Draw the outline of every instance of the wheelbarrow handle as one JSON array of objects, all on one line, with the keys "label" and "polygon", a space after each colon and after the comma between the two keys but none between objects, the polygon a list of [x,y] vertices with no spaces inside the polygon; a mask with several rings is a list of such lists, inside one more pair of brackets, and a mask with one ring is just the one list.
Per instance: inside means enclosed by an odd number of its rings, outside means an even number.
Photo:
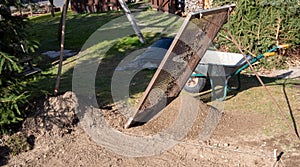
[{"label": "wheelbarrow handle", "polygon": [[285,44],[281,45],[278,45],[278,48],[286,48],[290,47],[290,44]]},{"label": "wheelbarrow handle", "polygon": [[265,57],[275,56],[275,52],[267,52],[262,55]]},{"label": "wheelbarrow handle", "polygon": [[[289,44],[284,44],[286,45],[279,45],[274,47],[266,52],[259,55],[255,57],[253,57],[250,61],[249,59],[250,64],[253,64],[254,63],[265,57],[272,56],[276,55],[275,54],[275,52],[273,52],[280,48],[286,48],[290,46]],[[249,67],[249,64],[247,63],[245,63],[245,64],[232,74],[230,75],[233,76],[239,74],[241,71]]]}]

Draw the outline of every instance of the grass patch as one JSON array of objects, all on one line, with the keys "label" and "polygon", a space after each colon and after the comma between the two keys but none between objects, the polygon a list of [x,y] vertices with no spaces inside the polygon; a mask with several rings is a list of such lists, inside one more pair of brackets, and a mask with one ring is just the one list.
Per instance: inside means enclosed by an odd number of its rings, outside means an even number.
[{"label": "grass patch", "polygon": [[[147,45],[141,45],[137,38],[133,36],[129,36],[119,41],[104,55],[99,55],[96,51],[113,42],[108,40],[83,46],[85,43],[93,33],[101,31],[104,39],[114,36],[116,31],[108,31],[105,34],[106,29],[98,29],[113,20],[112,27],[105,27],[108,29],[122,31],[124,27],[129,26],[129,29],[131,29],[129,22],[122,20],[118,20],[118,17],[123,15],[123,12],[114,12],[94,14],[77,14],[75,15],[68,11],[66,26],[66,30],[65,49],[69,49],[78,51],[83,47],[90,53],[85,57],[88,59],[95,59],[95,61],[101,61],[101,70],[104,74],[99,73],[97,77],[101,78],[96,84],[97,89],[96,92],[102,96],[108,97],[109,83],[110,83],[112,71],[124,56],[136,49],[148,46],[159,38],[158,31],[167,31],[161,36],[166,36],[177,31],[183,21],[175,17],[170,18],[169,15],[152,11],[144,11],[137,14],[137,19],[144,24],[149,24],[150,29],[145,29],[143,33],[146,37]],[[39,43],[40,47],[35,54],[35,64],[42,69],[42,73],[30,79],[32,90],[37,91],[37,93],[32,92],[32,94],[52,94],[55,83],[57,72],[57,59],[51,59],[40,54],[50,50],[59,50],[59,40],[58,42],[57,37],[59,22],[59,17],[61,13],[56,13],[56,17],[51,17],[51,15],[45,15],[28,19],[31,25],[29,30],[31,37]],[[72,89],[72,79],[73,69],[76,64],[77,57],[71,57],[63,61],[63,69],[60,87],[60,91],[63,92],[68,91]]]},{"label": "grass patch", "polygon": [[[96,94],[98,98],[98,104],[101,106],[109,104],[113,102],[111,95],[111,84],[113,73],[118,64],[129,54],[133,51],[146,47],[154,42],[159,39],[161,35],[159,34],[146,33],[144,36],[147,42],[147,45],[140,43],[139,39],[135,36],[127,37],[123,38],[110,49],[102,60],[97,72],[97,77],[95,85],[96,85]],[[154,72],[149,70],[142,70],[135,76],[132,82],[133,83],[130,92],[131,95],[136,94],[143,92],[151,79]]]},{"label": "grass patch", "polygon": [[[66,21],[65,44],[65,49],[77,50],[79,51],[83,44],[89,37],[94,32],[103,25],[113,19],[123,15],[123,12],[96,13],[98,14],[73,14],[70,12],[68,12]],[[54,18],[49,14],[41,16],[36,17],[32,17],[29,21],[31,25],[29,30],[31,38],[39,43],[39,48],[38,52],[41,53],[45,51],[54,50],[60,50],[60,41],[58,41],[58,32],[60,17],[61,13],[56,13]]]},{"label": "grass patch", "polygon": [[[59,24],[61,13],[59,12],[55,13],[55,17],[53,17],[49,14],[33,17],[31,17],[28,21],[30,25],[29,32],[29,36],[39,44],[39,48],[33,56],[35,65],[42,69],[42,73],[34,76],[32,78],[28,78],[28,82],[30,82],[30,87],[28,88],[33,98],[44,94],[48,95],[53,93],[54,86],[56,81],[57,71],[58,64],[57,59],[52,59],[45,56],[41,55],[41,53],[52,50],[55,51],[60,51],[60,42],[58,39],[58,32]],[[124,14],[121,12],[98,13],[96,14],[73,14],[69,11],[67,15],[66,25],[65,44],[65,48],[70,50],[79,51],[88,38],[98,29],[109,21]],[[70,91],[72,88],[72,76],[73,68],[75,64],[76,57],[72,57],[64,61],[63,66],[63,74],[61,79],[60,88],[60,92]]]},{"label": "grass patch", "polygon": [[[242,88],[240,91],[233,93],[231,92],[227,99],[225,103],[225,111],[231,111],[238,112],[242,114],[247,113],[259,114],[264,116],[266,124],[262,131],[265,135],[270,136],[280,133],[283,134],[287,133],[292,133],[290,127],[294,127],[295,124],[299,132],[300,122],[299,121],[300,116],[299,109],[299,91],[296,87],[296,85],[300,85],[300,81],[293,79],[284,79],[266,78],[262,78],[267,88],[275,99],[282,111],[285,116],[286,117],[282,117],[281,111],[279,111],[266,91],[258,82],[255,76],[251,76],[244,80],[242,78]],[[287,122],[289,125],[288,127]]]},{"label": "grass patch", "polygon": [[[295,79],[279,79],[273,78],[261,77],[267,88],[271,93],[282,110],[286,118],[283,119],[280,112],[274,104],[272,100],[265,90],[258,81],[256,77],[252,75],[242,74],[241,77],[241,89],[237,91],[228,91],[227,94],[225,102],[224,100],[225,108],[224,107],[225,112],[233,112],[241,114],[255,114],[260,115],[265,118],[266,125],[261,132],[267,136],[270,136],[279,133],[285,134],[286,132],[290,133],[291,129],[287,125],[285,120],[287,117],[288,124],[293,128],[295,123],[299,132],[300,122],[300,113],[297,111],[300,111],[299,103],[300,99],[300,92],[298,86],[300,85],[300,81]],[[211,105],[212,104],[211,100],[212,96],[210,87],[208,86],[204,91],[194,96],[199,99]]]}]

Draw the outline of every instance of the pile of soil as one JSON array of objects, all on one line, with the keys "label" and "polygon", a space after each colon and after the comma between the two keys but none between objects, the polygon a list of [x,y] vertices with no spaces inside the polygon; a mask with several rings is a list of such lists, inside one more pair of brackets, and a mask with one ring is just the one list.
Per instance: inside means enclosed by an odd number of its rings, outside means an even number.
[{"label": "pile of soil", "polygon": [[[259,114],[234,111],[228,111],[221,113],[220,122],[214,131],[204,140],[199,141],[207,120],[211,111],[209,106],[201,102],[199,103],[199,109],[190,130],[184,138],[175,146],[157,155],[142,157],[128,157],[125,155],[119,155],[97,144],[89,134],[85,132],[75,113],[75,109],[77,106],[77,100],[75,94],[71,92],[67,92],[62,95],[39,100],[35,103],[36,109],[35,114],[25,120],[21,132],[27,136],[34,136],[33,149],[15,156],[6,157],[6,161],[2,160],[2,164],[10,166],[109,166],[270,166],[275,164],[279,166],[297,166],[300,162],[300,144],[290,139],[294,137],[288,134],[275,134],[270,137],[260,133],[267,128],[272,117]],[[114,105],[103,109],[95,108],[94,110],[102,114],[108,124],[122,133],[139,136],[147,136],[156,134],[165,130],[172,124],[179,114],[178,109],[182,103],[180,96],[178,97],[154,118],[143,125],[127,129],[122,128],[127,120],[118,110]],[[278,155],[282,156],[279,161]]]}]

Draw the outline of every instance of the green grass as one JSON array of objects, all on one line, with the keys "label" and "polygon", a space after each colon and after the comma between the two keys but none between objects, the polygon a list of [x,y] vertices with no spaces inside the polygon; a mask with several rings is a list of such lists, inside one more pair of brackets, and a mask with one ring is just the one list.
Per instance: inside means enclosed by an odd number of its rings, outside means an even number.
[{"label": "green grass", "polygon": [[[255,76],[242,76],[242,86],[240,91],[233,91],[229,92],[229,96],[226,101],[226,108],[229,110],[238,110],[242,108],[243,110],[251,112],[277,111],[277,109],[274,105],[271,99],[264,88],[259,83]],[[285,92],[292,106],[296,108],[299,102],[295,99],[297,92],[296,88],[293,86],[300,84],[300,82],[296,80],[290,79],[286,79],[266,78],[262,77],[263,82],[265,83],[266,87],[272,95],[282,108],[283,110],[288,111],[286,98],[284,94]],[[246,106],[244,108],[241,106]]]},{"label": "green grass", "polygon": [[[57,59],[51,59],[45,56],[41,55],[41,53],[52,50],[55,51],[60,51],[60,42],[58,39],[58,34],[59,22],[61,13],[56,13],[54,18],[49,14],[44,15],[30,18],[28,21],[30,25],[28,29],[30,37],[38,43],[39,47],[33,56],[35,65],[42,69],[42,73],[34,76],[27,80],[31,83],[29,89],[32,97],[37,97],[43,94],[49,95],[53,93],[57,75]],[[77,51],[80,51],[83,45],[86,41],[95,31],[108,22],[113,19],[124,14],[121,12],[116,12],[93,14],[77,14],[75,15],[70,12],[68,12],[66,23],[65,48],[66,49]],[[60,91],[63,92],[72,90],[72,72],[76,61],[76,57],[72,57],[64,61],[63,66],[62,76],[60,81]]]},{"label": "green grass", "polygon": [[[143,31],[147,44],[141,44],[136,35],[126,36],[116,41],[115,39],[110,37],[115,35],[114,32],[121,31],[127,26],[131,29],[129,22],[118,22],[118,17],[123,15],[122,12],[118,12],[94,14],[83,14],[75,15],[68,13],[66,24],[66,28],[65,49],[80,51],[81,49],[80,59],[86,59],[100,62],[98,71],[96,76],[95,89],[96,94],[99,99],[99,105],[104,105],[112,102],[111,93],[111,81],[114,70],[123,58],[133,51],[141,48],[145,48],[157,40],[162,36],[169,36],[177,31],[183,21],[176,18],[172,18],[165,14],[158,14],[154,11],[145,11],[140,13],[136,17],[139,21],[150,25],[151,26]],[[53,50],[59,51],[57,36],[60,12],[53,18],[50,14],[32,18],[29,21],[32,26],[29,30],[32,38],[41,45],[35,54],[35,63],[43,70],[41,74],[36,75],[30,79],[31,84],[30,91],[34,98],[43,94],[51,95],[53,92],[57,74],[57,60],[53,60],[40,54],[46,51]],[[62,74],[60,82],[60,92],[72,91],[72,78],[74,66],[79,62],[78,55],[64,60]],[[135,97],[135,94],[139,94],[144,91],[154,72],[152,71],[143,70],[137,74],[132,82],[134,86],[130,88],[130,96]],[[91,34],[95,38],[103,38],[108,40],[92,42],[92,44],[85,45],[89,42]],[[102,53],[103,48],[113,44],[106,53]],[[104,26],[111,20],[117,21],[109,24],[111,27]],[[160,33],[162,30],[171,33]],[[107,28],[112,30],[104,33]],[[99,31],[102,36],[96,36]]]},{"label": "green grass", "polygon": [[[109,50],[105,56],[101,61],[101,65],[99,66],[96,78],[96,94],[99,99],[102,99],[97,103],[100,105],[105,105],[113,102],[111,96],[111,83],[114,70],[123,58],[133,51],[139,49],[143,48],[149,45],[157,40],[160,36],[160,34],[147,33],[143,35],[148,43],[146,44],[141,44],[139,40],[136,36],[123,38],[118,42],[111,48]],[[132,88],[131,92],[139,93],[144,91],[149,81],[152,77],[153,72],[145,70],[140,72],[135,76],[135,80],[141,81],[137,85],[136,83],[134,90]]]},{"label": "green grass", "polygon": [[[53,92],[57,74],[57,64],[52,64],[57,60],[53,60],[45,56],[42,56],[41,53],[45,52],[50,50],[59,51],[60,49],[58,38],[58,30],[60,17],[61,13],[56,13],[54,18],[49,14],[30,18],[29,21],[31,26],[28,29],[31,38],[38,42],[39,46],[38,50],[33,57],[36,65],[43,70],[42,74],[34,76],[30,81],[32,86],[31,87],[32,93],[34,97],[40,94],[52,94]],[[95,14],[77,14],[75,15],[70,12],[68,12],[66,23],[65,48],[71,50],[80,51],[83,45],[90,36],[99,28],[106,23],[115,18],[119,16],[124,15],[120,12],[115,12]],[[71,58],[64,61],[63,70],[63,74],[61,79],[60,88],[60,92],[70,91],[72,87],[72,70],[74,66],[76,58]]]},{"label": "green grass", "polygon": [[[73,14],[70,12],[68,12],[66,23],[65,42],[65,49],[77,50],[79,51],[84,43],[90,35],[103,25],[113,19],[122,15],[122,12],[114,12],[94,14]],[[60,50],[60,41],[58,41],[58,32],[60,17],[61,13],[56,13],[54,18],[49,14],[41,16],[31,18],[29,21],[31,26],[28,30],[30,31],[30,36],[39,43],[39,53],[50,50]]]},{"label": "green grass", "polygon": [[[74,14],[68,12],[66,23],[65,49],[78,51],[82,51],[81,57],[95,61],[99,61],[101,70],[98,71],[95,85],[96,87],[96,93],[98,97],[104,97],[100,103],[105,104],[111,102],[110,91],[110,84],[113,71],[120,61],[129,53],[140,48],[146,47],[155,41],[161,36],[169,36],[177,31],[183,21],[175,17],[173,18],[166,14],[161,13],[159,14],[154,11],[144,11],[139,13],[136,17],[142,24],[149,24],[151,28],[144,29],[143,33],[146,39],[147,45],[141,44],[136,36],[126,36],[116,42],[114,38],[114,32],[121,31],[127,27],[132,30],[128,21],[118,22],[119,16],[123,16],[123,12],[116,12],[93,14]],[[29,19],[30,26],[28,29],[30,36],[39,43],[39,47],[34,56],[35,65],[42,69],[42,73],[37,75],[29,79],[31,83],[30,92],[35,97],[44,94],[52,94],[56,80],[58,63],[56,59],[51,59],[40,54],[48,50],[60,51],[59,42],[57,38],[59,22],[61,13],[56,13],[56,17],[51,17],[51,14],[35,17]],[[73,69],[78,61],[78,55],[64,60],[62,75],[60,82],[60,92],[72,91],[72,81]],[[103,38],[108,40],[96,42],[86,45],[90,39],[91,34],[96,38]],[[147,76],[148,80],[153,72],[142,71],[141,77]],[[102,53],[101,50],[112,43],[115,43],[106,53]],[[131,92],[137,93],[143,90],[146,85],[142,85]],[[103,36],[96,36],[101,30]],[[109,22],[111,27],[104,26]],[[106,29],[110,29],[106,34]],[[143,81],[144,84],[149,81]],[[160,34],[161,31],[166,33]]]},{"label": "green grass", "polygon": [[299,103],[300,100],[299,91],[295,86],[300,84],[299,80],[291,79],[284,79],[266,78],[262,77],[263,82],[265,83],[266,87],[274,98],[276,102],[279,106],[283,113],[284,117],[283,117],[281,112],[278,109],[271,98],[266,91],[260,84],[257,80],[255,76],[246,77],[246,76],[242,78],[242,89],[237,92],[230,92],[225,103],[225,112],[230,111],[237,112],[241,114],[246,113],[250,113],[262,115],[265,117],[266,126],[262,132],[267,136],[271,136],[275,134],[280,134],[293,133],[288,125],[294,128],[293,123],[292,116],[295,120],[294,124],[295,123],[299,132],[300,122],[300,115],[298,111],[300,110]]}]

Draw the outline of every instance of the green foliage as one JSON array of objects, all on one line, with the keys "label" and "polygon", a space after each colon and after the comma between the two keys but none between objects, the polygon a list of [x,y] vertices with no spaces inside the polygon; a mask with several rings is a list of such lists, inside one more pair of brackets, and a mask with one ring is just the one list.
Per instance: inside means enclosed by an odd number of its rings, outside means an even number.
[{"label": "green foliage", "polygon": [[1,85],[1,89],[0,95],[1,93],[0,104],[0,124],[1,132],[7,132],[7,129],[6,129],[9,125],[17,123],[22,120],[23,111],[20,111],[19,106],[25,103],[28,96],[26,94],[23,89],[24,89],[24,85],[22,82],[18,81],[9,80],[4,83],[8,86],[4,87],[4,85]]},{"label": "green foliage", "polygon": [[8,9],[8,2],[4,0],[0,0],[0,13],[1,17],[0,24],[0,85],[0,133],[7,131],[6,127],[12,124],[17,123],[22,120],[23,113],[19,106],[25,103],[27,97],[25,89],[25,82],[19,77],[16,75],[23,69],[18,62],[27,55],[27,53],[33,52],[35,47],[27,38],[25,29],[26,27],[26,22],[20,17],[11,16],[10,12]]},{"label": "green foliage", "polygon": [[[275,0],[271,1],[265,0],[240,0],[236,1],[228,0],[216,0],[214,2],[216,6],[232,3],[236,3],[237,7],[231,15],[229,24],[225,24],[225,28],[231,29],[230,30],[245,52],[249,54],[256,55],[263,52],[267,51],[271,47],[278,44],[292,44],[293,48],[300,44],[300,26],[299,22],[300,14],[300,6],[298,0]],[[237,49],[232,42],[228,41],[229,37],[227,33],[224,31],[220,33],[217,41],[221,46],[225,46],[230,51],[237,51]]]}]

